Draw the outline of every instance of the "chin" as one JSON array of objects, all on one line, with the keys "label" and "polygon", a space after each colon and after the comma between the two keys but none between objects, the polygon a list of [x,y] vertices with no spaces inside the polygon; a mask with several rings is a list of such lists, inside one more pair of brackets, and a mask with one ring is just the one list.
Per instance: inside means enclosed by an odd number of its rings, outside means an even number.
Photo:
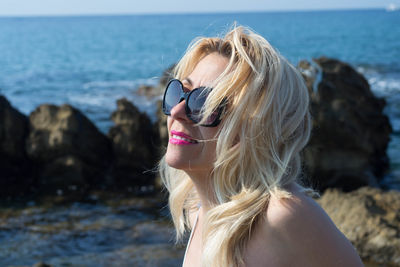
[{"label": "chin", "polygon": [[168,152],[165,158],[165,161],[167,165],[173,168],[183,170],[188,169],[190,165],[189,161],[187,159],[185,160],[181,158],[172,156],[173,155],[168,155]]}]

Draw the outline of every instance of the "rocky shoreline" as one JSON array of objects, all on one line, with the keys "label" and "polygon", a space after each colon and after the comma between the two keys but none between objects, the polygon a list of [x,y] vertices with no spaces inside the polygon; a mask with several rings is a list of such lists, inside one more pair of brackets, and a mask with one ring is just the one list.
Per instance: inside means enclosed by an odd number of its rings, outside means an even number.
[{"label": "rocky shoreline", "polygon": [[46,195],[83,195],[92,190],[101,190],[134,191],[137,195],[141,192],[151,191],[154,186],[154,173],[148,171],[154,167],[159,157],[158,148],[160,143],[158,134],[147,115],[142,113],[131,103],[124,99],[117,101],[118,108],[112,115],[115,126],[110,129],[108,136],[103,135],[88,118],[77,109],[69,105],[58,106],[46,104],[40,106],[26,117],[11,106],[5,97],[0,96],[0,165],[1,180],[0,199],[13,198],[29,195],[34,198]]},{"label": "rocky shoreline", "polygon": [[[354,245],[368,266],[400,266],[400,192],[379,190],[379,183],[388,169],[389,163],[386,152],[392,130],[388,118],[383,112],[385,101],[374,96],[365,78],[347,64],[331,58],[319,58],[312,61],[301,61],[299,67],[309,88],[313,121],[313,130],[311,139],[303,154],[306,183],[323,193],[319,202]],[[141,112],[131,103],[124,98],[117,101],[117,110],[112,113],[111,118],[114,123],[107,135],[102,134],[90,120],[76,108],[69,105],[58,106],[46,104],[39,106],[27,117],[11,106],[5,97],[0,95],[0,191],[0,200],[33,199],[51,196],[61,196],[75,200],[84,200],[97,191],[113,192],[135,195],[155,194],[160,190],[155,167],[167,144],[166,118],[159,109],[157,122],[153,124],[147,115]],[[152,97],[161,94],[169,75],[167,70],[157,87],[142,87],[138,92]]]},{"label": "rocky shoreline", "polygon": [[375,264],[379,266],[400,266],[400,192],[396,191],[384,191],[378,188],[364,187],[346,194],[337,189],[327,189],[318,201],[338,227],[352,243],[357,249],[363,261]]}]

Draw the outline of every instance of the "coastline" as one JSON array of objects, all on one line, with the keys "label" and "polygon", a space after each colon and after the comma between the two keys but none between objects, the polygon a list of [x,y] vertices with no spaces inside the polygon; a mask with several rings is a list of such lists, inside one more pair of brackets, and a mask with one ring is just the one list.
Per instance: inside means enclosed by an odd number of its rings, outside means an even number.
[{"label": "coastline", "polygon": [[[114,125],[106,135],[100,132],[84,114],[70,105],[41,105],[27,117],[11,107],[6,98],[1,98],[0,115],[3,123],[0,137],[1,157],[8,160],[0,169],[4,175],[1,197],[5,204],[3,208],[4,219],[1,230],[12,240],[12,233],[23,233],[23,229],[42,241],[50,237],[64,239],[72,243],[62,252],[66,254],[77,248],[73,245],[75,237],[85,243],[85,236],[93,237],[100,236],[100,243],[88,243],[86,251],[108,240],[118,244],[117,231],[124,231],[129,228],[127,221],[134,220],[137,232],[129,234],[136,243],[126,244],[121,248],[104,248],[116,253],[87,252],[74,258],[75,262],[101,259],[120,256],[128,262],[144,262],[152,260],[150,256],[136,251],[146,247],[149,243],[154,245],[162,259],[159,264],[179,262],[183,250],[172,246],[171,226],[165,227],[154,222],[165,206],[165,200],[155,195],[160,189],[154,173],[149,171],[152,167],[144,164],[155,163],[159,158],[168,138],[165,129],[165,116],[160,115],[155,123],[126,99],[119,100],[116,109],[111,116]],[[311,183],[323,191],[321,204],[358,249],[364,260],[374,264],[400,264],[400,253],[393,244],[399,243],[400,225],[396,211],[400,208],[400,192],[376,189],[388,168],[386,150],[391,130],[388,118],[382,113],[386,102],[373,96],[366,80],[347,64],[333,59],[319,58],[310,63],[304,61],[300,65],[310,91],[314,124],[317,128],[306,152],[306,169],[312,179]],[[158,86],[143,88],[139,93],[152,97],[159,94],[168,78],[167,70]],[[15,204],[25,193],[33,197],[22,201],[22,208],[18,209]],[[56,265],[61,259],[54,256],[48,263]],[[154,231],[163,237],[154,241]],[[117,217],[102,222],[104,216]],[[86,222],[91,218],[98,218],[99,222]],[[359,218],[363,218],[370,223],[360,223]],[[62,236],[65,230],[71,231],[70,235]],[[141,212],[142,219],[136,220],[138,216],[137,211]],[[105,230],[110,228],[116,230],[110,234]],[[143,197],[131,200],[134,194]],[[369,116],[366,124],[363,112]],[[347,207],[357,207],[351,213]],[[124,201],[118,195],[127,196]],[[48,203],[62,204],[57,207]],[[321,81],[315,78],[321,74]],[[381,225],[382,219],[388,223]],[[166,224],[165,216],[161,221]],[[362,139],[364,135],[371,139]],[[114,198],[122,200],[113,202]],[[147,200],[153,204],[146,205]],[[28,246],[28,251],[34,248]]]}]

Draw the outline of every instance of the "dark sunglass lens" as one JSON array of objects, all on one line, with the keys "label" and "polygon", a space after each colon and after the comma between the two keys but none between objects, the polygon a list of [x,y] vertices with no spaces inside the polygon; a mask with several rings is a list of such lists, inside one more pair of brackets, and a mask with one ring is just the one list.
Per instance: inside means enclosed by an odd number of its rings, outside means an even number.
[{"label": "dark sunglass lens", "polygon": [[202,88],[200,88],[195,90],[191,93],[187,103],[189,110],[190,114],[188,114],[192,120],[196,122],[197,123],[201,121],[201,112],[205,102],[207,98],[207,91]]},{"label": "dark sunglass lens", "polygon": [[218,120],[219,120],[220,111],[219,113],[219,111],[215,111],[206,119],[205,124],[207,126],[214,125],[214,123]]},{"label": "dark sunglass lens", "polygon": [[169,115],[173,107],[178,104],[181,97],[182,90],[182,86],[180,82],[176,80],[174,80],[169,83],[164,96],[163,105],[164,113],[168,114]]}]

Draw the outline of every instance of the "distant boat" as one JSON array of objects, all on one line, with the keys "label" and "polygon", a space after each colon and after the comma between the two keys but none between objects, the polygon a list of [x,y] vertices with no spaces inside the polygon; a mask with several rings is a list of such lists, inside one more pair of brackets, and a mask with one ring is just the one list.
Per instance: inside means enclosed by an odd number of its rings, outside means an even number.
[{"label": "distant boat", "polygon": [[395,11],[399,11],[400,9],[400,7],[399,7],[396,5],[392,3],[390,4],[386,7],[386,11],[391,12]]}]

